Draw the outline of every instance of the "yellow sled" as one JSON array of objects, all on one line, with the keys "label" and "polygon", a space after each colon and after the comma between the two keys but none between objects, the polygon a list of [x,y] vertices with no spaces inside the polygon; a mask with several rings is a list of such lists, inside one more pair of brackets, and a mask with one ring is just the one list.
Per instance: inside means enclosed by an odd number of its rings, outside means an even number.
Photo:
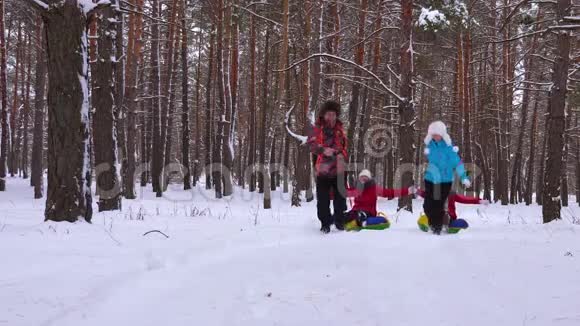
[{"label": "yellow sled", "polygon": [[[447,233],[452,234],[456,234],[460,232],[460,231],[468,228],[469,224],[463,219],[458,219],[450,223],[448,222],[447,222],[449,225],[447,229]],[[430,229],[429,224],[429,220],[425,213],[422,213],[419,218],[417,222],[419,228],[424,232],[428,232]]]},{"label": "yellow sled", "polygon": [[429,220],[425,213],[422,213],[419,218],[417,222],[419,228],[424,232],[428,232],[429,230]]}]

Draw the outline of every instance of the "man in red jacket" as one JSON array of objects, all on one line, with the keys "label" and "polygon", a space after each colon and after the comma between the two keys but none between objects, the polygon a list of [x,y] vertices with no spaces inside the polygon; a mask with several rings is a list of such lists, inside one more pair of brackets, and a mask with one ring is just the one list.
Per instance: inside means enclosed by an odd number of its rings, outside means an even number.
[{"label": "man in red jacket", "polygon": [[368,217],[377,216],[377,209],[376,211],[378,197],[385,197],[390,199],[409,195],[415,193],[415,187],[410,187],[406,189],[386,189],[378,186],[372,177],[371,172],[365,169],[360,172],[358,180],[354,188],[349,188],[347,194],[348,197],[354,197],[354,204],[350,212],[347,213],[346,221],[355,220],[360,224]]},{"label": "man in red jacket", "polygon": [[[321,223],[321,231],[329,234],[332,223],[340,230],[344,230],[344,213],[346,210],[346,200],[344,196],[346,192],[345,186],[346,182],[344,171],[347,154],[347,142],[342,123],[339,119],[341,111],[340,105],[336,102],[332,101],[326,101],[320,108],[319,116],[308,140],[312,153],[316,155],[316,162],[315,166],[316,174],[316,185],[317,209],[318,217]],[[333,216],[330,211],[330,205],[331,191],[334,195],[333,202]]]}]

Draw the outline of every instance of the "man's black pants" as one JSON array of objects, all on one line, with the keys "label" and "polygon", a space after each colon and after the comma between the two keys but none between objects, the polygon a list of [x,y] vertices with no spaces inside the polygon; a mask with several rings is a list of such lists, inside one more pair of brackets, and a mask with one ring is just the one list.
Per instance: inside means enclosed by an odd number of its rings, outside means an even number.
[{"label": "man's black pants", "polygon": [[[325,177],[319,176],[316,180],[317,211],[319,219],[323,226],[329,226],[334,223],[338,229],[343,229],[344,225],[344,213],[347,209],[345,196],[346,192],[345,186],[346,182],[344,176],[338,177]],[[334,215],[331,214],[330,207],[331,193],[334,195],[333,200],[333,211]]]}]

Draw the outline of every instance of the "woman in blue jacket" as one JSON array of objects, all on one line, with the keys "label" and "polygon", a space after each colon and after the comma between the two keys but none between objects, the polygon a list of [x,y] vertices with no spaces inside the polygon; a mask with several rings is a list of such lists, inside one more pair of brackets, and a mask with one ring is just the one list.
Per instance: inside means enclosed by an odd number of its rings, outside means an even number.
[{"label": "woman in blue jacket", "polygon": [[458,154],[459,148],[453,145],[445,124],[439,120],[429,124],[428,133],[424,141],[426,146],[425,152],[428,162],[428,166],[425,175],[425,192],[424,211],[428,218],[430,226],[435,234],[440,234],[442,229],[443,220],[445,212],[444,206],[451,189],[455,174],[459,176],[463,185],[467,187],[471,185],[466,173],[465,168]]}]

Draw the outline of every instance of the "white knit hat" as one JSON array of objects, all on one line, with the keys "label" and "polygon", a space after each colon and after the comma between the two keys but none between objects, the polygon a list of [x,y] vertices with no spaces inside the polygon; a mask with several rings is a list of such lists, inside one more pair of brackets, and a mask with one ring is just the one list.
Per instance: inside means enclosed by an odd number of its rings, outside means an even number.
[{"label": "white knit hat", "polygon": [[364,176],[370,179],[372,178],[372,175],[370,171],[366,169],[364,169],[359,173],[359,177],[363,177]]},{"label": "white knit hat", "polygon": [[451,138],[447,132],[447,128],[445,124],[441,121],[434,121],[429,125],[428,130],[427,136],[425,137],[424,142],[427,146],[431,141],[434,135],[440,135],[443,139],[447,145],[451,146],[452,142]]}]

